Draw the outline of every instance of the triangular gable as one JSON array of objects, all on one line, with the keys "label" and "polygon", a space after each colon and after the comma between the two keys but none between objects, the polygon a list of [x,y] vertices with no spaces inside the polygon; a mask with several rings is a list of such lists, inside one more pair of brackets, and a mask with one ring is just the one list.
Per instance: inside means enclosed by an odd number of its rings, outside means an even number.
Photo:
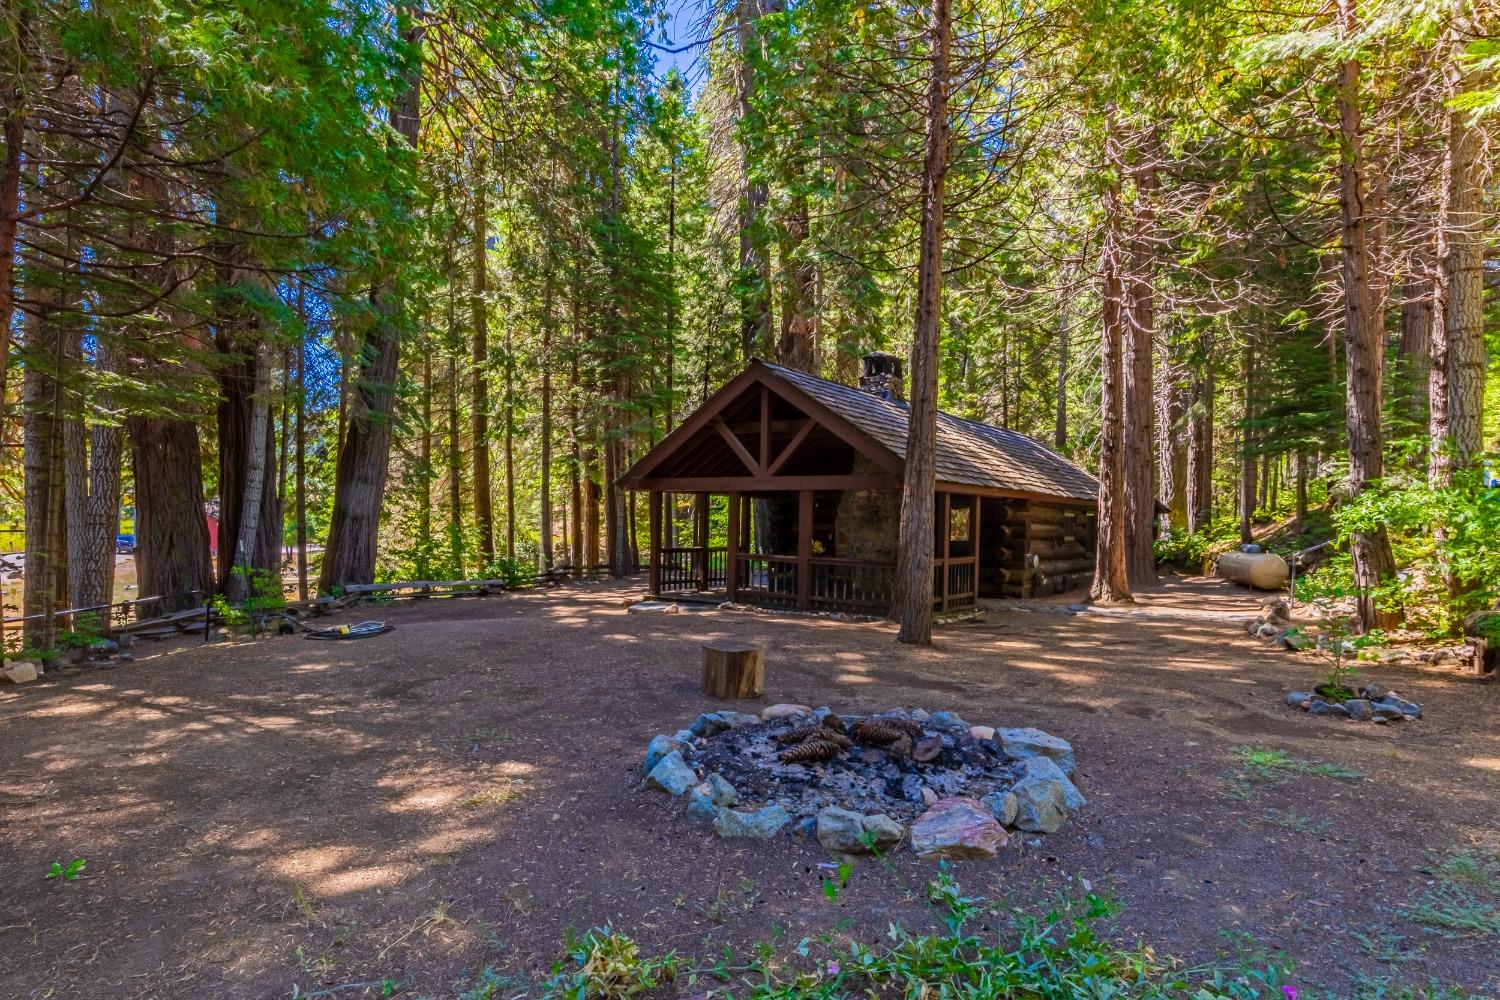
[{"label": "triangular gable", "polygon": [[[888,473],[899,476],[905,462],[891,450],[757,360],[753,360],[747,370],[727,383],[636,463],[619,481],[623,487],[635,489],[674,463],[712,460],[721,475],[763,482],[775,478],[810,434],[820,429],[840,440]],[[803,414],[808,425],[791,432],[791,439],[773,448],[770,415],[773,398]],[[737,433],[725,417],[738,414],[742,424],[747,410],[753,411],[765,430]]]}]

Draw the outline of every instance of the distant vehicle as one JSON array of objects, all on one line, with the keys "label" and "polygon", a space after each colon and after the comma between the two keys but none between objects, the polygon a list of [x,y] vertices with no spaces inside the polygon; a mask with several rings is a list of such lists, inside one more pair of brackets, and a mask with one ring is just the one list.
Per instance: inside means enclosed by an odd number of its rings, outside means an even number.
[{"label": "distant vehicle", "polygon": [[116,540],[116,554],[133,554],[136,547],[136,536],[132,533],[118,533]]}]

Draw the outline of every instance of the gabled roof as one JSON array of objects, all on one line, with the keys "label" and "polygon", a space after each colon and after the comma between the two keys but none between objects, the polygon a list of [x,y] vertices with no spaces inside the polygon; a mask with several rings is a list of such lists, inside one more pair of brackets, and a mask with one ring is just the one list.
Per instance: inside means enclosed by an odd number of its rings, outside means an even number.
[{"label": "gabled roof", "polygon": [[[1098,480],[1076,464],[1032,438],[1022,434],[938,412],[935,470],[937,482],[1068,498],[1083,501],[1097,500]],[[865,391],[774,364],[756,362],[843,419],[904,462],[906,454],[908,407]]]}]

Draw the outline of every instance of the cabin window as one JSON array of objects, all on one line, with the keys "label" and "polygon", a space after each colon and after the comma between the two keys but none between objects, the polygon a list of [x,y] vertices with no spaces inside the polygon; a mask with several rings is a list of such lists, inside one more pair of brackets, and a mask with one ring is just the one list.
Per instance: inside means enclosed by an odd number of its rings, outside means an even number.
[{"label": "cabin window", "polygon": [[951,508],[950,513],[949,533],[948,537],[950,542],[967,542],[971,536],[971,516],[972,512],[970,508],[964,507],[962,508]]}]

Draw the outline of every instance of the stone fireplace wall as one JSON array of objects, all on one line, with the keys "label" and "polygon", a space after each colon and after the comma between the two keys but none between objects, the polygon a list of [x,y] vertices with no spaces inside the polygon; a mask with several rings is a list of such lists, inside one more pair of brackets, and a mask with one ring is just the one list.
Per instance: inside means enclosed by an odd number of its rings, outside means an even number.
[{"label": "stone fireplace wall", "polygon": [[[899,489],[883,490],[850,490],[843,493],[839,501],[835,517],[835,557],[873,561],[894,561],[897,553],[901,496]],[[855,454],[852,474],[874,474],[884,470],[863,455]]]}]

